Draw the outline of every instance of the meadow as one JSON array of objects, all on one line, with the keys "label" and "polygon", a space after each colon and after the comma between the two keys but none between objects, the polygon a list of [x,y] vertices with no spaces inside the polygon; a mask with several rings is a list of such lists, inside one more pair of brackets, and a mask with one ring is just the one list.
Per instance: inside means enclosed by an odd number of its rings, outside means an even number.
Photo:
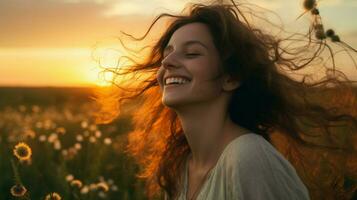
[{"label": "meadow", "polygon": [[[144,191],[144,182],[134,175],[140,170],[133,158],[128,156],[124,151],[127,143],[127,134],[133,129],[130,110],[108,124],[95,124],[93,115],[96,111],[96,104],[93,97],[94,88],[2,88],[0,91],[0,199],[48,199],[89,200],[97,199],[124,200],[146,199]],[[330,153],[308,149],[304,149],[311,162],[306,165],[304,169],[298,164],[293,162],[300,172],[306,172],[302,178],[307,182],[309,177],[319,182],[309,191],[314,199],[352,199],[357,197],[357,157],[355,151],[350,154]],[[278,134],[273,134],[273,140],[275,145],[292,162],[295,155],[287,153],[287,142]],[[337,141],[350,142],[356,150],[357,140],[356,134],[351,137],[340,131]],[[316,98],[329,99],[323,102],[334,103],[332,98],[316,92]],[[356,98],[347,98],[346,102],[356,102]],[[356,107],[349,108],[345,110],[355,109],[352,113],[357,114]],[[326,164],[332,163],[333,168]],[[332,96],[339,96],[332,92]],[[342,196],[347,191],[348,195]]]},{"label": "meadow", "polygon": [[[94,89],[88,88],[0,88],[0,113],[0,199],[45,199],[47,195],[53,194],[50,199],[56,199],[56,193],[63,199],[145,199],[143,191],[143,183],[134,176],[138,169],[133,160],[124,153],[124,147],[126,143],[126,133],[131,130],[130,116],[121,116],[110,124],[100,125],[94,124],[93,115],[95,103],[91,97]],[[18,159],[14,154],[14,147],[22,142],[29,147],[31,155],[29,159]],[[26,193],[21,197],[16,197],[16,192],[21,193],[25,189]],[[26,154],[28,149],[24,148]]]}]

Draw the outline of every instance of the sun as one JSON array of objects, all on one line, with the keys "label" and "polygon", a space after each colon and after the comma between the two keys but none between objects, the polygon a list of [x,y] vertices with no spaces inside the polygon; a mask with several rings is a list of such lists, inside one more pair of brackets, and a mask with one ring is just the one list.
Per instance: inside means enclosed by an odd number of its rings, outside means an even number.
[{"label": "sun", "polygon": [[111,86],[113,81],[114,81],[114,73],[109,71],[105,71],[105,69],[102,69],[98,66],[93,66],[88,73],[88,82],[90,82],[90,84],[94,84],[96,86],[102,87],[106,87]]}]

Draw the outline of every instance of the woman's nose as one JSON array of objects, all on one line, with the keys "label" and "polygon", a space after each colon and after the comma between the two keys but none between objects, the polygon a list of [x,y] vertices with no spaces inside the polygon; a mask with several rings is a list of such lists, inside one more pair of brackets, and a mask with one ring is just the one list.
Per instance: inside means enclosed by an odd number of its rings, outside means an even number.
[{"label": "woman's nose", "polygon": [[176,57],[172,52],[171,54],[170,54],[163,59],[161,63],[164,68],[175,68],[179,67],[179,63]]}]

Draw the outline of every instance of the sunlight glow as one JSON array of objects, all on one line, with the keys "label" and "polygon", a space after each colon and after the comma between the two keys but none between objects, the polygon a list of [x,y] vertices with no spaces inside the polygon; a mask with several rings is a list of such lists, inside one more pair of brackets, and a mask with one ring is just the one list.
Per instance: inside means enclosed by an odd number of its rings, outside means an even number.
[{"label": "sunlight glow", "polygon": [[1,75],[0,84],[4,85],[33,86],[109,86],[114,76],[112,72],[101,72],[116,66],[116,61],[119,54],[112,51],[104,51],[105,53],[100,54],[98,58],[100,63],[92,57],[93,49],[77,48],[65,48],[61,49],[51,48],[16,48],[12,49],[0,49],[0,67]]}]

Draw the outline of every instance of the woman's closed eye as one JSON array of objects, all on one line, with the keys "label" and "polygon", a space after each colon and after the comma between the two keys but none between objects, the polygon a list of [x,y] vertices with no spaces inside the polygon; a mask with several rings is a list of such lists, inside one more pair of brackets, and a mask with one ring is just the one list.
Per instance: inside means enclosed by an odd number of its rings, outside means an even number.
[{"label": "woman's closed eye", "polygon": [[[187,57],[191,57],[189,58],[199,56],[202,54],[198,53],[187,53],[183,54]],[[162,57],[165,58],[171,53],[166,53],[165,55],[164,53]]]},{"label": "woman's closed eye", "polygon": [[195,57],[200,55],[202,54],[196,53],[186,53],[188,54],[184,54],[188,57]]}]

